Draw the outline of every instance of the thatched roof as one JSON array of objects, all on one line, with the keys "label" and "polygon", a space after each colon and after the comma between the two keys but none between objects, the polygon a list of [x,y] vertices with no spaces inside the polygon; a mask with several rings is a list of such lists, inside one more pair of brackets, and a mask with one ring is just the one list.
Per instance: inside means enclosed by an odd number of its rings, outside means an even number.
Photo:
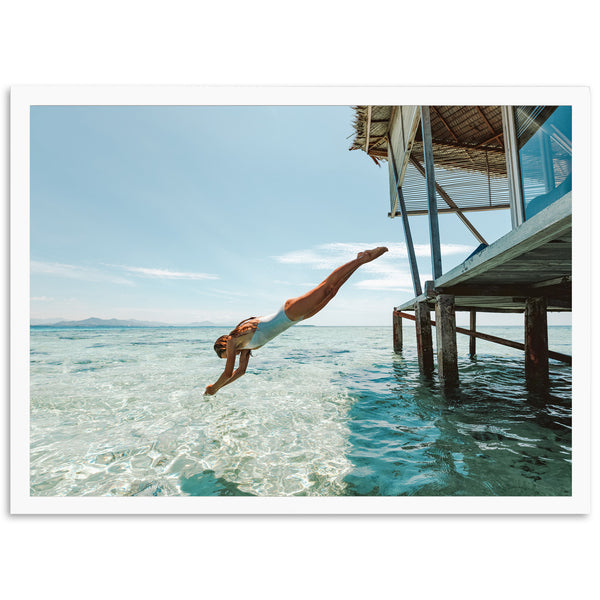
[{"label": "thatched roof", "polygon": [[[501,106],[430,106],[432,139],[436,164],[442,165],[447,168],[462,168],[483,172],[490,172],[499,176],[506,174]],[[354,106],[355,114],[353,124],[356,133],[350,150],[362,149],[377,162],[387,159],[387,135],[395,107],[391,106]],[[412,155],[418,160],[423,161],[420,127],[417,132]]]},{"label": "thatched roof", "polygon": [[[508,208],[509,196],[502,122],[502,111],[500,106],[430,106],[432,141],[437,184],[441,185],[461,209]],[[350,150],[363,149],[377,164],[387,159],[389,128],[395,112],[399,108],[392,106],[354,106],[354,124],[355,136]],[[402,186],[408,214],[422,214],[427,208],[427,193],[423,173],[424,156],[420,124],[411,150],[410,159]],[[440,209],[448,209],[446,201],[438,194],[437,201]],[[396,191],[391,186],[390,191],[393,197]]]},{"label": "thatched roof", "polygon": [[[395,106],[353,106],[355,113],[353,124],[356,134],[350,150],[363,149],[378,163],[379,159],[387,159],[387,137],[390,121],[395,109]],[[367,123],[369,123],[369,129],[367,137]],[[365,148],[368,140],[368,150]]]}]

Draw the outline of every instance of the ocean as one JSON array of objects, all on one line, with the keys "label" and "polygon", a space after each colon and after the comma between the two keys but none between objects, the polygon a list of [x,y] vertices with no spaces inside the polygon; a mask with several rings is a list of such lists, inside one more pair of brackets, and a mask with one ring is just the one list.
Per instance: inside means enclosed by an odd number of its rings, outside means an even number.
[{"label": "ocean", "polygon": [[[550,359],[550,387],[544,392],[528,390],[525,382],[523,352],[478,340],[476,359],[468,358],[468,336],[458,335],[460,386],[451,392],[419,373],[414,329],[405,323],[403,355],[393,353],[391,327],[293,327],[254,353],[245,376],[211,396],[203,396],[205,387],[217,379],[225,365],[211,349],[216,338],[229,330],[225,328],[30,328],[30,492],[32,496],[382,496],[571,496],[571,411],[572,367]],[[571,327],[549,327],[550,349],[571,354]],[[522,327],[480,327],[482,332],[522,342]]]}]

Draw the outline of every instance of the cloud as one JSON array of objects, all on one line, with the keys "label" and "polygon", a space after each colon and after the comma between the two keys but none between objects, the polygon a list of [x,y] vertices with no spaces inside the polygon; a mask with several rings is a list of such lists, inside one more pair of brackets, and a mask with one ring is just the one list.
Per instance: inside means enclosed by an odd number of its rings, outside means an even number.
[{"label": "cloud", "polygon": [[[320,245],[313,248],[296,250],[272,258],[283,264],[291,264],[304,265],[314,269],[325,269],[332,270],[354,258],[362,250],[384,245],[390,250],[379,259],[364,266],[363,270],[374,273],[386,271],[390,269],[384,265],[395,260],[409,258],[405,243],[362,243],[332,243]],[[441,244],[441,256],[461,254],[467,255],[474,250],[474,246],[458,244]],[[416,257],[430,257],[430,247],[426,244],[416,244],[415,249]]]},{"label": "cloud", "polygon": [[[280,263],[303,266],[313,269],[331,271],[352,259],[362,250],[382,245],[386,246],[390,250],[376,260],[361,267],[358,276],[367,276],[359,281],[353,281],[352,285],[356,288],[370,290],[413,292],[412,278],[407,268],[399,268],[399,264],[406,265],[408,260],[408,255],[405,243],[331,243],[294,251],[273,257]],[[469,245],[455,244],[441,244],[441,252],[443,256],[462,254],[466,257],[473,251],[474,247]],[[414,249],[417,257],[422,258],[430,256],[430,247],[426,244],[417,244]],[[421,274],[421,280],[433,279],[430,274]]]},{"label": "cloud", "polygon": [[211,288],[203,292],[203,294],[211,294],[219,296],[232,297],[248,297],[248,294],[243,292],[237,292],[226,290],[219,289],[215,288]]},{"label": "cloud", "polygon": [[134,274],[150,278],[171,279],[204,280],[215,280],[220,278],[213,274],[189,272],[184,272],[172,271],[164,269],[139,267],[133,267],[121,265],[117,265],[122,269]]},{"label": "cloud", "polygon": [[32,296],[31,301],[39,301],[43,302],[50,301],[54,301],[54,298],[44,296],[41,296],[37,297],[33,297]]},{"label": "cloud", "polygon": [[121,285],[133,285],[133,283],[127,279],[109,274],[95,268],[59,263],[32,260],[30,263],[30,273],[35,274],[89,281],[115,283]]},{"label": "cloud", "polygon": [[[356,288],[368,290],[412,292],[414,291],[411,274],[406,270],[399,269],[396,267],[388,265],[386,268],[385,264],[383,267],[376,271],[377,277],[361,280],[353,284]],[[432,278],[430,274],[421,272],[420,276],[421,282]]]},{"label": "cloud", "polygon": [[380,279],[374,279],[364,280],[354,284],[357,288],[369,290],[392,291],[403,291],[412,292],[413,288],[410,281],[398,281],[391,278],[382,278]]}]

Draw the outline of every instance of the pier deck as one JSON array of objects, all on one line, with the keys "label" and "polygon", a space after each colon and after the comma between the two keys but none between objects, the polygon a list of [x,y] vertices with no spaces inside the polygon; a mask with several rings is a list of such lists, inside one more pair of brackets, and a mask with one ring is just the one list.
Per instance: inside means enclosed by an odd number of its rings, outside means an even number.
[{"label": "pier deck", "polygon": [[425,302],[433,309],[435,305],[435,296],[442,294],[454,295],[455,311],[500,312],[524,312],[527,298],[544,296],[547,300],[547,311],[571,311],[572,236],[571,231],[571,192],[562,198],[528,220],[520,227],[507,234],[434,281],[426,283],[424,293],[397,307],[396,311],[415,310],[416,304]]}]

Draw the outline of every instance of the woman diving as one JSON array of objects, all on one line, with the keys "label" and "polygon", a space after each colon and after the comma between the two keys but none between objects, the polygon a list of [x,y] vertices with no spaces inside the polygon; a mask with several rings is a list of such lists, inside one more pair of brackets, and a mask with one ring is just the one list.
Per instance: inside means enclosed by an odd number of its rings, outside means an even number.
[{"label": "woman diving", "polygon": [[[214,395],[220,389],[236,380],[245,373],[252,350],[259,348],[291,326],[315,315],[334,297],[341,287],[360,266],[372,261],[389,250],[385,247],[378,247],[371,250],[360,252],[355,259],[334,270],[328,277],[315,288],[303,295],[296,298],[288,299],[277,313],[263,317],[252,317],[241,322],[227,335],[219,337],[214,344],[214,350],[220,358],[227,359],[224,371],[215,383],[206,387],[205,395]],[[236,358],[239,353],[240,357],[238,368],[234,371]]]}]

